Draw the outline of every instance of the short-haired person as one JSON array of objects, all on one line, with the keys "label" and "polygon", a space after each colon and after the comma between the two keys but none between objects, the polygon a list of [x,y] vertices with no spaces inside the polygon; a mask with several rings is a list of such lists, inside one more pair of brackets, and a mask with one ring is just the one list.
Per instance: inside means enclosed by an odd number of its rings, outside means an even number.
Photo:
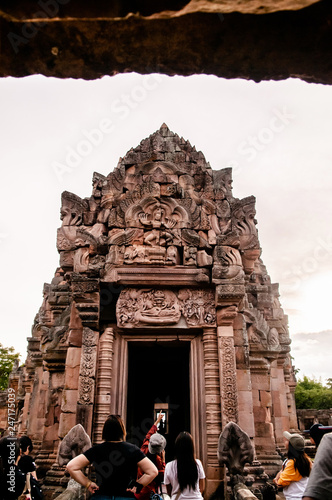
[{"label": "short-haired person", "polygon": [[188,499],[196,500],[201,500],[205,485],[205,474],[201,461],[195,458],[194,447],[192,436],[187,432],[181,432],[176,439],[174,452],[176,459],[166,464],[164,478],[164,482],[167,486],[167,490],[172,500],[183,500]]},{"label": "short-haired person", "polygon": [[[124,423],[119,415],[110,415],[104,424],[102,436],[104,442],[94,446],[82,454],[74,458],[68,463],[67,468],[72,478],[83,486],[86,487],[96,500],[113,500],[133,498],[135,493],[148,484],[157,476],[158,471],[154,464],[150,461],[138,447],[125,441],[126,433]],[[97,479],[96,483],[89,480],[83,473],[81,469],[86,468],[90,463],[94,465]],[[137,466],[142,470],[143,474],[136,482],[137,474]]]},{"label": "short-haired person", "polygon": [[303,500],[332,500],[332,432],[323,436],[320,442],[314,461],[312,472],[303,496]]},{"label": "short-haired person", "polygon": [[323,426],[323,425],[319,423],[315,423],[310,427],[309,431],[304,431],[305,433],[309,433],[310,437],[310,441],[318,448],[319,445],[323,437],[326,433],[328,433],[332,432],[332,426]]},{"label": "short-haired person", "polygon": [[[157,432],[158,431],[158,427],[163,418],[163,414],[160,412],[156,420],[146,435],[140,450],[154,463],[158,470],[158,476],[148,485],[143,488],[140,493],[135,494],[136,500],[149,500],[152,493],[158,492],[158,489],[162,482],[164,477],[165,465],[165,452],[166,440],[164,436]],[[138,478],[141,478],[141,472],[139,469]]]},{"label": "short-haired person", "polygon": [[272,481],[277,485],[283,487],[283,493],[286,499],[287,500],[301,500],[307,484],[311,469],[312,463],[308,455],[304,452],[305,442],[302,436],[296,433],[292,434],[285,432],[283,434],[285,438],[285,445],[288,452],[288,458],[284,463],[283,468]]}]

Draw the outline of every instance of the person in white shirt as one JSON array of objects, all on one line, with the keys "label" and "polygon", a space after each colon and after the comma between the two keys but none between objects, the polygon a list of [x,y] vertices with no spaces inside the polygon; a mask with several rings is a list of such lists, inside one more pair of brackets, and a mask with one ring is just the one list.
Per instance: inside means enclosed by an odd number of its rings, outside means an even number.
[{"label": "person in white shirt", "polygon": [[205,473],[201,461],[195,458],[193,440],[191,434],[187,432],[181,432],[176,439],[175,444],[175,460],[166,464],[164,478],[164,482],[167,487],[167,493],[171,496],[171,500],[200,500],[203,498],[202,494],[205,487]]}]

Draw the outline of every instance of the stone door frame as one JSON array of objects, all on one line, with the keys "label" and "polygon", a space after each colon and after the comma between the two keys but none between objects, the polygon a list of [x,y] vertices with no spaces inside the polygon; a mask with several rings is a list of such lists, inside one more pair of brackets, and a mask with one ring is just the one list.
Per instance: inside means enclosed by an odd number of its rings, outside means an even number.
[{"label": "stone door frame", "polygon": [[154,329],[153,333],[148,331],[140,332],[132,330],[130,332],[116,329],[114,340],[114,351],[117,355],[113,360],[113,369],[110,412],[122,415],[125,422],[127,417],[128,364],[128,343],[150,341],[167,342],[178,340],[186,342],[190,342],[189,367],[190,412],[190,431],[194,439],[196,455],[201,459],[204,467],[207,465],[206,424],[205,388],[204,375],[204,356],[202,339],[203,335],[201,331],[199,332],[186,331],[186,333],[177,334],[160,329]]}]

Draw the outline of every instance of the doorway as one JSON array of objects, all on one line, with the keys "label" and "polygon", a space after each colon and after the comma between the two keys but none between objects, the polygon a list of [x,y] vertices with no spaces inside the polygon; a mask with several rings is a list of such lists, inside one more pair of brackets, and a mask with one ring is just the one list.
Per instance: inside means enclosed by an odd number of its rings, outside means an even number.
[{"label": "doorway", "polygon": [[189,375],[190,342],[177,340],[169,341],[159,341],[128,342],[128,376],[127,409],[127,440],[141,446],[144,437],[150,428],[155,418],[154,409],[156,404],[168,404],[167,428],[159,430],[167,438],[166,456],[167,461],[172,460],[174,456],[174,442],[179,432],[186,430],[190,433],[190,398]]}]

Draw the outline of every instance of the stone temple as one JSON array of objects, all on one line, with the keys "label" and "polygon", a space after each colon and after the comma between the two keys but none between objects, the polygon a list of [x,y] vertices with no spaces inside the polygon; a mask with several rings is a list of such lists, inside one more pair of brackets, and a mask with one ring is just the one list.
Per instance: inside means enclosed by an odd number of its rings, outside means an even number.
[{"label": "stone temple", "polygon": [[20,403],[19,433],[27,433],[37,445],[36,462],[45,476],[44,483],[48,498],[61,488],[64,472],[57,462],[57,451],[60,442],[74,425],[81,423],[94,443],[100,442],[103,422],[110,413],[121,414],[125,420],[130,441],[140,444],[157,411],[161,409],[166,413],[165,425],[168,459],[172,459],[172,444],[179,431],[189,430],[194,438],[197,456],[202,460],[207,476],[207,494],[214,492],[225,474],[217,459],[218,438],[226,423],[235,422],[248,434],[254,446],[255,456],[252,471],[275,473],[280,467],[279,447],[283,447],[283,430],[297,429],[294,395],[295,381],[291,364],[287,321],[279,302],[278,284],[273,284],[262,261],[255,217],[255,199],[252,195],[240,200],[232,195],[231,168],[214,171],[194,146],[162,125],[160,129],[127,153],[110,175],[93,174],[93,195],[83,199],[69,192],[62,193],[61,224],[57,236],[60,266],[50,284],[44,284],[43,302],[33,324],[26,363],[16,382]]}]

